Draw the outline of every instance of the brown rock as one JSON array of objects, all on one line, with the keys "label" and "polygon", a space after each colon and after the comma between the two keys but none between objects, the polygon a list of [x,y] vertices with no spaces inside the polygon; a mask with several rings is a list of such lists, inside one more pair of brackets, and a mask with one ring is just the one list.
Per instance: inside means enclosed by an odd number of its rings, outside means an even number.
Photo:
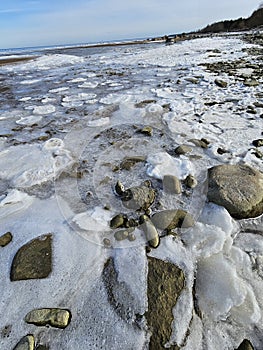
[{"label": "brown rock", "polygon": [[7,245],[11,242],[13,237],[12,234],[13,233],[8,232],[4,234],[5,235],[0,236],[0,245],[1,247],[5,247]]},{"label": "brown rock", "polygon": [[11,281],[15,281],[31,279],[39,279],[48,277],[52,270],[52,234],[47,234],[49,235],[41,236],[29,242],[19,249],[14,258],[12,264],[10,276]]},{"label": "brown rock", "polygon": [[[151,335],[149,347],[150,350],[158,350],[165,349],[164,345],[169,341],[172,333],[173,309],[181,292],[184,287],[185,280],[183,271],[172,263],[163,261],[152,257],[148,257],[148,287],[147,291],[148,299],[148,310],[145,316],[147,320],[148,326],[152,334]],[[176,346],[173,346],[169,349],[180,349]]]}]

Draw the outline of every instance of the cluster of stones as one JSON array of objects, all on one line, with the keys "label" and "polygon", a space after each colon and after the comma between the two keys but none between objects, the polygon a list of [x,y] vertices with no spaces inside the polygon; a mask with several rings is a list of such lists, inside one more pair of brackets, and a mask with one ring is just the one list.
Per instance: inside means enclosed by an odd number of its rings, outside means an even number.
[{"label": "cluster of stones", "polygon": [[[128,239],[131,241],[135,240],[135,236],[133,233],[134,229],[139,226],[145,234],[146,239],[150,247],[157,248],[160,242],[160,238],[157,229],[161,230],[162,232],[169,233],[174,229],[184,227],[184,228],[194,226],[194,221],[192,216],[185,211],[180,209],[164,210],[157,212],[152,215],[150,207],[153,204],[156,197],[156,191],[151,186],[151,182],[147,180],[139,186],[128,188],[130,189],[125,189],[123,184],[118,181],[115,187],[115,192],[122,202],[123,206],[129,209],[133,210],[133,217],[129,218],[126,214],[121,213],[113,217],[110,222],[110,227],[116,230],[114,236],[117,241]],[[181,193],[181,185],[179,180],[176,176],[168,175],[163,178],[163,188],[165,192],[176,194]],[[188,176],[185,181],[192,185],[192,187],[196,186],[196,181],[194,177]],[[139,216],[135,216],[139,213]]]},{"label": "cluster of stones", "polygon": [[[52,271],[52,234],[48,234],[43,236],[38,237],[27,243],[18,250],[13,259],[10,274],[10,281],[17,281],[33,279],[40,279],[47,278]],[[25,317],[25,322],[29,324],[33,324],[37,326],[44,326],[48,325],[52,327],[63,329],[69,325],[71,318],[71,314],[70,310],[58,308],[40,308],[30,311]],[[33,334],[28,334],[19,341],[14,348],[14,350],[48,350],[50,346],[46,345],[37,344]],[[12,233],[8,232],[1,236],[0,237],[0,246],[4,247],[12,241],[13,237]],[[12,326],[9,325],[4,328],[4,332],[10,334]]]}]

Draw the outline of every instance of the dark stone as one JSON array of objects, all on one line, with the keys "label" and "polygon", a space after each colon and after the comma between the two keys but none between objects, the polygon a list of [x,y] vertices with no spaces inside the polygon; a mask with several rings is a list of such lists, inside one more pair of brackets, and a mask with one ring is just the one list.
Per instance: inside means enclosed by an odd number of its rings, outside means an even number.
[{"label": "dark stone", "polygon": [[252,142],[253,146],[258,147],[259,147],[263,146],[263,139],[259,139],[255,140]]},{"label": "dark stone", "polygon": [[218,86],[222,88],[226,88],[228,84],[226,84],[228,83],[224,81],[219,79],[215,79],[215,84]]},{"label": "dark stone", "polygon": [[150,126],[147,126],[143,127],[143,128],[139,130],[139,132],[147,136],[152,136],[153,134],[153,128]]},{"label": "dark stone", "polygon": [[36,348],[36,350],[49,350],[50,349],[49,346],[43,345],[38,345]]},{"label": "dark stone", "polygon": [[0,334],[1,338],[8,338],[10,336],[12,329],[12,324],[11,326],[10,324],[5,326],[1,329]]},{"label": "dark stone", "polygon": [[191,147],[187,145],[182,145],[178,146],[175,150],[175,153],[178,155],[184,155],[184,154],[192,152],[192,147]]},{"label": "dark stone", "polygon": [[155,197],[155,190],[151,188],[143,185],[141,186],[135,187],[129,188],[131,189],[126,190],[122,198],[122,202],[125,207],[129,209],[138,210],[146,210],[151,206],[154,201]]},{"label": "dark stone", "polygon": [[155,213],[151,218],[151,220],[156,228],[163,230],[171,230],[177,228],[188,228],[194,226],[194,220],[190,214],[183,210],[179,209],[172,209],[170,210],[165,210]]},{"label": "dark stone", "polygon": [[23,337],[17,344],[13,350],[34,350],[35,346],[34,336],[32,335],[28,335],[24,337]]},{"label": "dark stone", "polygon": [[110,227],[113,229],[119,228],[121,227],[125,227],[125,223],[127,222],[127,216],[123,214],[119,214],[115,216],[111,219],[110,223]]},{"label": "dark stone", "polygon": [[142,156],[135,156],[131,157],[125,157],[121,163],[120,165],[120,169],[123,170],[129,170],[137,164],[145,161],[146,159],[146,157]]},{"label": "dark stone", "polygon": [[196,187],[198,183],[196,178],[192,175],[190,174],[185,178],[184,183],[187,187],[192,189]]},{"label": "dark stone", "polygon": [[221,155],[224,155],[222,154],[228,153],[228,151],[224,149],[219,147],[217,150],[217,153]]},{"label": "dark stone", "polygon": [[[172,333],[173,309],[181,292],[184,288],[185,280],[183,271],[178,267],[171,263],[154,258],[148,256],[148,287],[147,291],[148,301],[148,312],[145,314],[151,335],[149,347],[150,350],[158,350],[165,349],[164,345],[169,341]],[[171,349],[180,349],[176,345],[169,348]]]},{"label": "dark stone", "polygon": [[261,215],[263,212],[263,174],[257,170],[246,165],[239,164],[235,165],[220,165],[209,169],[208,174],[208,200],[226,208],[229,211],[230,215],[237,219],[242,219],[254,217]]},{"label": "dark stone", "polygon": [[198,140],[200,139],[190,139],[189,142],[193,143],[195,146],[200,147],[204,149],[207,149],[209,144],[210,143],[206,140],[204,139]]},{"label": "dark stone", "polygon": [[254,350],[254,348],[249,340],[245,339],[243,341],[236,350]]},{"label": "dark stone", "polygon": [[52,234],[47,234],[49,235],[41,236],[29,242],[19,249],[14,258],[12,264],[10,277],[11,281],[15,281],[31,279],[39,279],[48,277],[52,270]]},{"label": "dark stone", "polygon": [[111,242],[108,238],[104,238],[103,240],[103,244],[105,248],[110,248],[111,246]]},{"label": "dark stone", "polygon": [[11,242],[13,237],[12,234],[13,233],[8,232],[4,234],[5,235],[0,236],[0,245],[1,247],[5,247],[7,245]]},{"label": "dark stone", "polygon": [[255,79],[247,79],[244,81],[244,85],[250,87],[254,87],[259,85],[259,82]]}]

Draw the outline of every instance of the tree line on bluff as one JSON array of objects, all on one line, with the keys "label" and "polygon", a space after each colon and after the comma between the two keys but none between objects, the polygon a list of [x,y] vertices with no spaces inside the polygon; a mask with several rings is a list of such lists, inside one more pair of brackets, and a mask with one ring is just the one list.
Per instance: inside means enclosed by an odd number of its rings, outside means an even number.
[{"label": "tree line on bluff", "polygon": [[253,12],[251,16],[247,18],[239,18],[235,20],[226,20],[218,22],[212,24],[207,26],[199,31],[199,33],[214,33],[230,31],[236,31],[253,29],[263,25],[263,7],[260,7],[260,8]]}]

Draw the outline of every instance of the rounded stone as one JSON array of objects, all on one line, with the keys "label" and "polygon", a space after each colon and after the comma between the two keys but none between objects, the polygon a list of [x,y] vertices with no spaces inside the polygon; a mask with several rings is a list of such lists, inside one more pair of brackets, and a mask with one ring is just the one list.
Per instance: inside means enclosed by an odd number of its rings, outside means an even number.
[{"label": "rounded stone", "polygon": [[163,188],[165,193],[176,194],[180,194],[182,193],[182,189],[180,179],[179,181],[178,177],[171,175],[164,175],[163,180]]},{"label": "rounded stone", "polygon": [[263,139],[256,139],[258,140],[253,140],[253,143],[252,141],[253,146],[258,147],[262,147],[263,145]]},{"label": "rounded stone", "polygon": [[186,145],[182,145],[178,146],[175,150],[175,153],[178,155],[184,155],[184,154],[192,152],[192,148],[190,146]]},{"label": "rounded stone", "polygon": [[155,227],[150,219],[146,215],[142,215],[140,218],[140,221],[141,227],[145,234],[146,239],[149,244],[152,248],[157,248],[160,242],[159,234],[158,233]]},{"label": "rounded stone", "polygon": [[126,239],[126,237],[127,239],[129,234],[127,230],[118,230],[120,231],[116,231],[114,234],[114,236],[117,241],[121,241]]},{"label": "rounded stone", "polygon": [[220,165],[209,169],[208,174],[208,200],[226,208],[232,217],[238,219],[242,219],[254,217],[261,215],[263,212],[263,173],[246,165],[239,164],[235,165]]},{"label": "rounded stone", "polygon": [[119,228],[120,227],[124,227],[125,225],[125,221],[127,221],[127,217],[126,216],[122,214],[119,214],[115,216],[111,219],[110,223],[110,227],[113,229]]},{"label": "rounded stone", "polygon": [[28,335],[24,337],[23,337],[17,344],[13,350],[34,350],[35,346],[35,342],[34,337],[33,335]]},{"label": "rounded stone", "polygon": [[165,230],[171,230],[177,228],[186,228],[194,226],[194,220],[192,216],[190,214],[183,210],[179,209],[172,209],[170,210],[165,210],[158,212],[153,215],[151,219],[153,223],[158,229]]},{"label": "rounded stone", "polygon": [[196,179],[193,175],[188,175],[184,181],[184,183],[188,188],[192,188],[191,189],[196,187],[198,183]]},{"label": "rounded stone", "polygon": [[5,247],[7,245],[11,242],[13,237],[12,234],[13,233],[8,232],[4,234],[5,235],[0,236],[0,245],[1,247]]},{"label": "rounded stone", "polygon": [[31,311],[26,315],[25,320],[27,323],[36,325],[37,326],[42,326],[49,325],[56,328],[61,328],[63,329],[67,327],[70,322],[71,318],[71,314],[69,310],[56,308],[44,308],[42,309],[36,309]]},{"label": "rounded stone", "polygon": [[215,79],[215,84],[218,86],[222,88],[226,88],[228,84],[226,84],[228,83],[224,81],[219,79]]}]

